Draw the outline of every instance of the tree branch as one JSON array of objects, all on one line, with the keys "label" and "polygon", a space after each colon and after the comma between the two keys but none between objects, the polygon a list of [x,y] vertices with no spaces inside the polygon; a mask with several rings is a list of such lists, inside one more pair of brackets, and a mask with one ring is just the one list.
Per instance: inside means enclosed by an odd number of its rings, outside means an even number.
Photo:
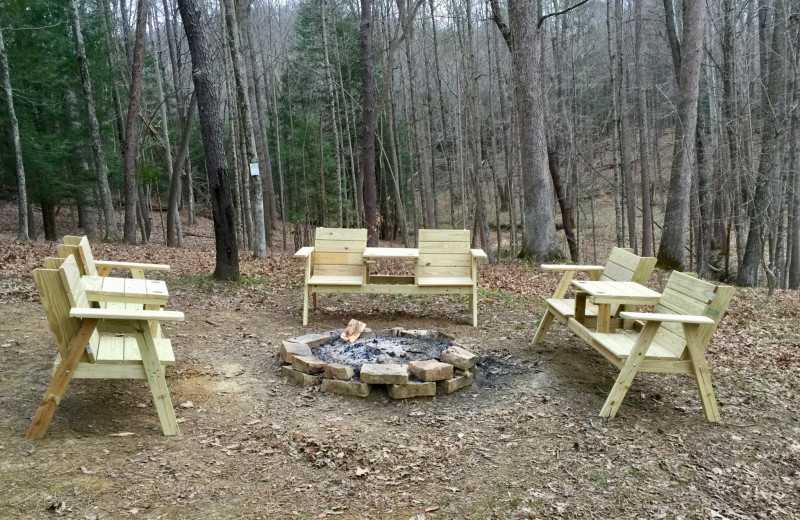
[{"label": "tree branch", "polygon": [[498,0],[489,0],[492,12],[492,17],[503,37],[510,51],[512,51],[512,34],[510,29],[506,22],[503,19]]},{"label": "tree branch", "polygon": [[[541,17],[538,22],[537,28],[540,28],[545,20],[550,17],[562,15],[567,13],[587,3],[590,0],[582,0],[576,4],[565,9],[561,11],[548,14]],[[492,0],[492,2],[496,2],[496,0]]]}]

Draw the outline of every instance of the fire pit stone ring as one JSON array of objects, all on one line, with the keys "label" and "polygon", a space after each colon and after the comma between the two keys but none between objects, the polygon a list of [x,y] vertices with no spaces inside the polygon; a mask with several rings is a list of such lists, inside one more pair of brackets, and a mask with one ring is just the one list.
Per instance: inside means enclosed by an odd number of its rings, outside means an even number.
[{"label": "fire pit stone ring", "polygon": [[473,384],[479,356],[454,343],[452,336],[433,330],[405,329],[401,327],[373,331],[360,322],[353,320],[347,329],[301,335],[284,340],[280,350],[283,374],[304,387],[319,386],[322,391],[358,397],[368,397],[374,385],[384,385],[390,398],[401,399],[449,394]]}]

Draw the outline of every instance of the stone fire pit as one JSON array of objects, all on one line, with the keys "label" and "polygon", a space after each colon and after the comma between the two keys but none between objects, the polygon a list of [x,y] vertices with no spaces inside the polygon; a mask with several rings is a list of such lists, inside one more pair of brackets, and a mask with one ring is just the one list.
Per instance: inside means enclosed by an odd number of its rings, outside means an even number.
[{"label": "stone fire pit", "polygon": [[473,384],[478,356],[453,343],[453,337],[433,330],[409,330],[398,327],[376,331],[365,329],[354,343],[339,338],[343,330],[331,331],[319,334],[308,334],[284,340],[280,351],[283,373],[304,387],[321,385],[321,390],[351,396],[368,397],[374,385],[385,385],[390,398],[401,399],[451,393]]}]

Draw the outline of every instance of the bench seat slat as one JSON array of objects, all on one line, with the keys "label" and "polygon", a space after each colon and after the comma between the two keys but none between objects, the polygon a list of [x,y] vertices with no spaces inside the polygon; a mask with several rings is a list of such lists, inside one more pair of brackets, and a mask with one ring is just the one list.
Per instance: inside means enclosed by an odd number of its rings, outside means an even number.
[{"label": "bench seat slat", "polygon": [[418,278],[418,286],[473,286],[473,280],[469,277],[421,277]]},{"label": "bench seat slat", "polygon": [[[592,333],[591,336],[611,352],[621,359],[626,359],[632,350],[638,336],[638,334],[601,333]],[[644,359],[665,360],[678,360],[681,358],[675,355],[670,349],[660,344],[657,337],[651,344]]]},{"label": "bench seat slat", "polygon": [[310,285],[340,285],[357,286],[363,284],[363,276],[331,275],[314,275],[309,278],[308,283]]}]

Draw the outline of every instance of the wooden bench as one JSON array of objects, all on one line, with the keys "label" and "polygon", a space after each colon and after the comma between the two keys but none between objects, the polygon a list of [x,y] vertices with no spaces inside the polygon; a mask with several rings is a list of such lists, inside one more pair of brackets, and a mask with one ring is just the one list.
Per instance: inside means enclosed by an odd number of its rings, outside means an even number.
[{"label": "wooden bench", "polygon": [[637,333],[596,333],[574,318],[569,318],[568,327],[621,370],[599,415],[606,417],[614,417],[637,372],[656,372],[693,374],[696,380],[706,418],[713,423],[721,420],[711,382],[705,351],[735,292],[732,287],[712,284],[684,273],[673,272],[653,313],[622,312],[621,317],[642,322],[644,327]]},{"label": "wooden bench", "polygon": [[65,258],[71,254],[75,257],[81,274],[93,276],[108,276],[113,269],[121,269],[129,271],[132,278],[145,279],[144,271],[168,271],[171,266],[164,264],[158,264],[106,261],[94,259],[87,236],[65,236],[62,244],[57,247],[60,258]]},{"label": "wooden bench", "polygon": [[365,283],[366,269],[363,254],[367,246],[367,229],[317,228],[315,235],[315,245],[311,247],[303,247],[294,254],[295,258],[305,258],[305,282],[303,306],[303,326],[308,324],[308,298],[312,295],[314,308],[317,308],[317,293],[354,292],[349,289],[361,287]]},{"label": "wooden bench", "polygon": [[313,306],[317,307],[317,293],[413,294],[469,294],[473,325],[477,327],[477,260],[486,258],[486,254],[480,249],[470,249],[470,230],[419,230],[419,249],[382,248],[369,258],[412,258],[416,261],[415,276],[370,276],[368,271],[367,246],[367,230],[361,229],[317,228],[315,238],[315,247],[302,247],[294,256],[305,260],[305,275],[303,309],[303,326],[308,324],[309,295],[313,296]]},{"label": "wooden bench", "polygon": [[477,328],[477,261],[488,258],[482,249],[471,249],[471,232],[467,230],[437,230],[419,229],[419,254],[416,272],[417,285],[428,294],[468,294],[473,326]]},{"label": "wooden bench", "polygon": [[[533,341],[534,344],[541,342],[555,319],[564,324],[575,314],[575,300],[565,297],[575,273],[580,271],[587,272],[591,280],[608,281],[631,281],[645,285],[649,279],[655,266],[656,258],[650,257],[640,257],[634,254],[628,249],[614,247],[611,252],[605,266],[579,265],[562,264],[558,265],[541,265],[544,270],[565,271],[552,297],[546,300],[547,309],[541,320]],[[590,321],[597,318],[597,308],[587,303],[586,316]],[[617,306],[612,306],[611,315],[616,316],[620,310]]]},{"label": "wooden bench", "polygon": [[128,304],[134,309],[122,308],[127,304],[118,305],[113,308],[92,308],[83,284],[78,263],[72,255],[64,259],[48,258],[44,269],[34,269],[33,276],[58,349],[51,382],[40,404],[27,434],[28,438],[40,438],[44,436],[71,378],[110,379],[147,379],[164,435],[176,435],[180,433],[165,378],[164,366],[175,362],[171,341],[158,335],[156,324],[167,321],[183,321],[184,313],[159,310],[141,310],[141,304]]}]

